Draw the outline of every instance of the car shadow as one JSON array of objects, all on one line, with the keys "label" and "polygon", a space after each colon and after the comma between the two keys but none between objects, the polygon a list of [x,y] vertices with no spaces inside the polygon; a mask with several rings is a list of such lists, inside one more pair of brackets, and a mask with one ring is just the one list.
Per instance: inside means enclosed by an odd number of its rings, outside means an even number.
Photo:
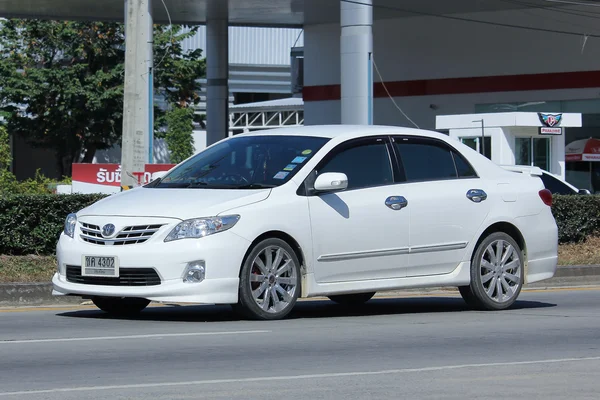
[{"label": "car shadow", "polygon": [[333,209],[341,216],[345,219],[349,219],[350,215],[350,211],[348,206],[338,195],[334,194],[327,194],[319,197],[319,198]]},{"label": "car shadow", "polygon": [[[351,318],[390,315],[402,315],[436,313],[478,312],[470,309],[460,297],[431,296],[432,297],[374,298],[364,304],[357,306],[347,306],[338,304],[326,299],[312,299],[299,301],[286,319]],[[96,309],[87,309],[57,313],[59,317],[116,320],[169,322],[216,322],[239,321],[246,320],[235,313],[229,305],[170,305],[149,306],[135,317],[116,317]],[[516,301],[511,308],[503,312],[518,310],[556,307],[556,304],[534,301],[524,301]],[[498,312],[487,312],[491,315]]]}]

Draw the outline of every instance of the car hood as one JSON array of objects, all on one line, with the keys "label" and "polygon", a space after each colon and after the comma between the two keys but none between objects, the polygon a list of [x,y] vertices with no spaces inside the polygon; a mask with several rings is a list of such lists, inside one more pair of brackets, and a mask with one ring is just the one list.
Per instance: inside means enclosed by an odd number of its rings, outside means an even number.
[{"label": "car hood", "polygon": [[265,200],[269,195],[272,189],[244,190],[222,189],[158,189],[142,187],[122,192],[112,195],[97,202],[78,212],[78,216],[116,216],[139,217],[154,217],[175,218],[183,220],[192,218],[214,216],[234,208]]}]

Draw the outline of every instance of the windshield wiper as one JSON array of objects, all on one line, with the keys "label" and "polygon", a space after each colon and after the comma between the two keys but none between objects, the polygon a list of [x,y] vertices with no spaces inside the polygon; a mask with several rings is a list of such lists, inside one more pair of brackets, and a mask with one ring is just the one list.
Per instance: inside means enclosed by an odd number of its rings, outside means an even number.
[{"label": "windshield wiper", "polygon": [[231,186],[232,189],[268,189],[276,187],[276,185],[263,184],[257,183],[253,183],[249,184],[236,186]]},{"label": "windshield wiper", "polygon": [[209,185],[208,183],[204,182],[200,181],[202,182],[191,182],[188,186],[187,184],[186,188],[191,188],[204,187]]}]

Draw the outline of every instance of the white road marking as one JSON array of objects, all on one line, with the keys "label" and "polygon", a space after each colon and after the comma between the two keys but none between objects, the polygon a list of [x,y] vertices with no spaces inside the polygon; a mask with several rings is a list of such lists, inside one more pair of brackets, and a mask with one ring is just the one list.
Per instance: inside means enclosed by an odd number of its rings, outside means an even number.
[{"label": "white road marking", "polygon": [[388,375],[421,372],[428,372],[474,368],[480,368],[504,366],[510,366],[565,363],[570,362],[600,361],[600,356],[598,357],[571,358],[508,362],[473,364],[466,364],[416,368],[396,369],[376,371],[349,372],[339,373],[328,373],[304,375],[276,376],[245,378],[239,378],[173,382],[120,385],[60,388],[41,390],[6,392],[0,392],[0,396],[9,396],[74,392],[135,389],[187,386],[234,383],[286,381],[293,380],[316,379],[346,377],[377,375]]},{"label": "white road marking", "polygon": [[180,337],[199,336],[233,335],[268,333],[272,331],[264,330],[253,330],[251,331],[235,331],[213,332],[174,333],[170,334],[155,334],[137,335],[115,336],[93,337],[65,338],[39,339],[11,340],[0,340],[0,345],[5,344],[20,344],[43,343],[65,342],[84,341],[111,340],[141,339],[150,338]]}]

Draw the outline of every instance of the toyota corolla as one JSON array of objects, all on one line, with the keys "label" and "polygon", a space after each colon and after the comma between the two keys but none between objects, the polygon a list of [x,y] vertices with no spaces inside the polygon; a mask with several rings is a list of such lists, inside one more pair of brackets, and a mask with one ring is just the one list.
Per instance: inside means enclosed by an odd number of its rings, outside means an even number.
[{"label": "toyota corolla", "polygon": [[339,303],[358,304],[368,301],[376,292],[403,288],[458,287],[465,301],[474,309],[501,310],[513,305],[523,285],[553,277],[557,264],[557,227],[551,211],[552,195],[537,176],[508,172],[463,144],[443,134],[399,127],[334,125],[276,129],[243,134],[224,139],[188,159],[147,185],[110,196],[67,216],[57,247],[58,270],[53,279],[54,295],[79,295],[91,299],[101,309],[112,314],[132,314],[142,311],[151,301],[210,304],[230,304],[251,319],[280,319],[289,314],[299,298],[326,296]]}]

